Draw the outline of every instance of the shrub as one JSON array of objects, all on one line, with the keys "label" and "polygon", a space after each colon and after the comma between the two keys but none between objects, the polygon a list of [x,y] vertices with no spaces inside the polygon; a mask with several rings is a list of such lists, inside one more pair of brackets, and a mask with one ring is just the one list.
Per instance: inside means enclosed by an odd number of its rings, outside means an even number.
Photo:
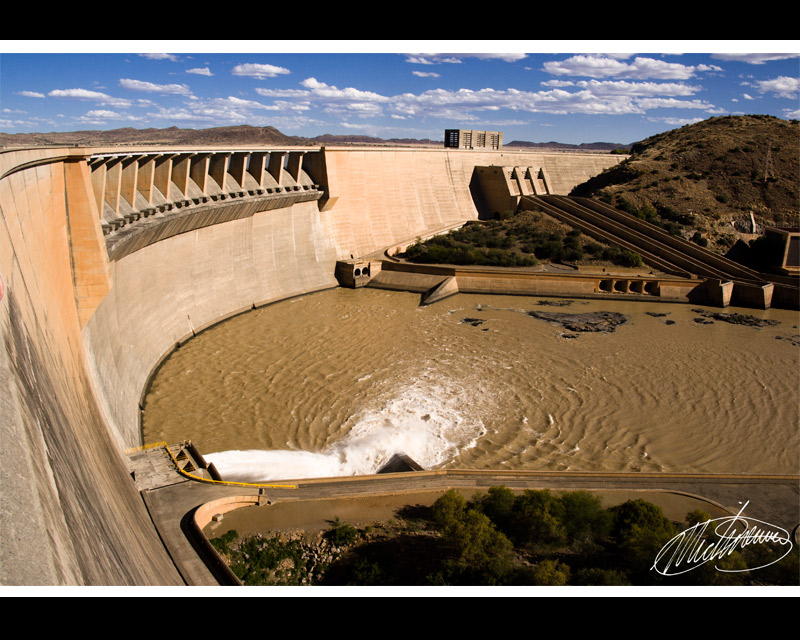
[{"label": "shrub", "polygon": [[217,552],[223,554],[231,554],[232,550],[230,545],[238,538],[238,534],[236,530],[231,530],[221,536],[211,539],[210,542]]},{"label": "shrub", "polygon": [[467,508],[467,503],[464,497],[459,492],[454,489],[450,489],[437,499],[432,506],[432,513],[434,520],[440,527],[444,528],[459,520]]},{"label": "shrub", "polygon": [[542,546],[559,545],[566,541],[566,531],[561,521],[563,506],[560,500],[553,495],[550,491],[546,490],[527,490],[517,497],[509,528],[510,537],[521,546],[531,548]]},{"label": "shrub", "polygon": [[342,523],[337,516],[334,520],[330,529],[326,532],[325,536],[333,545],[341,547],[348,546],[352,544],[360,537],[357,529],[351,525]]},{"label": "shrub", "polygon": [[570,577],[571,571],[569,566],[556,560],[548,559],[539,563],[533,568],[529,574],[533,585],[540,586],[562,586],[566,585]]},{"label": "shrub", "polygon": [[490,487],[486,494],[476,500],[476,508],[480,509],[502,531],[507,531],[512,518],[516,496],[511,490],[503,486]]},{"label": "shrub", "polygon": [[596,496],[586,491],[573,491],[560,496],[563,507],[562,521],[569,541],[594,541],[607,537],[611,531],[612,519],[611,513],[604,508],[600,499]]}]

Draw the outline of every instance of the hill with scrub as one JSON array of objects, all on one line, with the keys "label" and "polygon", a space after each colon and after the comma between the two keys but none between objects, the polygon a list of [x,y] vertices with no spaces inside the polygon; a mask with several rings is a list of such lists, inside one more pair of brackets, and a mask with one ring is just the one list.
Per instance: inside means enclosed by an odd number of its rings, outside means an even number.
[{"label": "hill with scrub", "polygon": [[629,158],[574,189],[571,195],[597,198],[666,228],[671,232],[699,242],[710,249],[725,254],[745,234],[753,231],[753,220],[759,230],[767,226],[796,227],[800,222],[800,123],[770,116],[748,115],[717,117],[652,136],[633,145]]}]

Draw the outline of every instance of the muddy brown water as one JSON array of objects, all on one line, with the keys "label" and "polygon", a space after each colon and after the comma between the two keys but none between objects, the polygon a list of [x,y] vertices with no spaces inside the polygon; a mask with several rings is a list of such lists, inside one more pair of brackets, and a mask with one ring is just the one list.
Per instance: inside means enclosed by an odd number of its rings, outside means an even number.
[{"label": "muddy brown water", "polygon": [[[707,312],[740,313],[776,323],[758,328],[702,318],[694,306],[680,304],[459,294],[427,307],[419,307],[419,294],[368,289],[334,289],[291,299],[232,318],[198,335],[167,358],[153,379],[142,414],[143,442],[193,440],[226,479],[244,481],[373,473],[395,453],[406,453],[425,468],[797,474],[800,446],[800,349],[797,311],[702,308]],[[608,331],[575,331],[528,312],[598,314],[614,319]]]}]

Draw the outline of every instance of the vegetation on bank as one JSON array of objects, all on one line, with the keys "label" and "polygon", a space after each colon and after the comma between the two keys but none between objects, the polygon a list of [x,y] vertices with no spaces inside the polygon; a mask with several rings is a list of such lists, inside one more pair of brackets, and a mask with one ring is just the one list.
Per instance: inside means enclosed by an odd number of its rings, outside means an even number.
[{"label": "vegetation on bank", "polygon": [[402,257],[414,263],[514,267],[533,267],[541,262],[572,263],[602,262],[627,267],[637,267],[642,265],[642,258],[637,254],[614,245],[601,243],[539,211],[522,211],[517,213],[506,212],[499,220],[471,221],[459,229],[444,235],[439,235],[410,246]]},{"label": "vegetation on bank", "polygon": [[[660,549],[683,529],[710,520],[709,514],[697,510],[687,514],[684,524],[671,522],[656,505],[638,498],[606,509],[597,496],[582,490],[557,495],[547,490],[526,490],[518,494],[500,485],[467,500],[456,489],[445,492],[432,506],[408,506],[398,511],[395,519],[359,529],[336,519],[320,541],[310,545],[299,535],[260,535],[239,539],[235,531],[211,541],[245,585],[373,585],[398,586],[465,585],[548,586],[578,585],[599,586],[640,585],[682,586],[687,585],[800,585],[800,572],[797,549],[776,563],[783,551],[764,544],[741,545],[737,549],[681,575],[662,576],[651,569]],[[704,545],[716,541],[710,526],[702,535]],[[763,567],[749,572],[747,567]]]}]

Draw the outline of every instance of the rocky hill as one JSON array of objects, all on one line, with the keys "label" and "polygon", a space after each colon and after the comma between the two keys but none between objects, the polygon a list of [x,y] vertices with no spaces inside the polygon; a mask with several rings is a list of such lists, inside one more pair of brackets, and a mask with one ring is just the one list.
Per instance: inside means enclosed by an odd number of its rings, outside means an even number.
[{"label": "rocky hill", "polygon": [[273,145],[288,146],[309,144],[306,138],[285,135],[273,127],[256,127],[244,125],[240,126],[203,129],[182,129],[175,127],[160,129],[150,128],[146,129],[124,128],[104,131],[96,130],[69,132],[10,134],[0,133],[0,146],[36,146],[59,145],[97,146],[120,145],[207,145]]},{"label": "rocky hill", "polygon": [[752,218],[758,226],[798,226],[800,222],[800,123],[767,116],[749,115],[717,117],[653,136],[633,145],[629,158],[576,188],[572,194],[601,199],[722,253],[729,251],[737,241],[752,239]]}]

